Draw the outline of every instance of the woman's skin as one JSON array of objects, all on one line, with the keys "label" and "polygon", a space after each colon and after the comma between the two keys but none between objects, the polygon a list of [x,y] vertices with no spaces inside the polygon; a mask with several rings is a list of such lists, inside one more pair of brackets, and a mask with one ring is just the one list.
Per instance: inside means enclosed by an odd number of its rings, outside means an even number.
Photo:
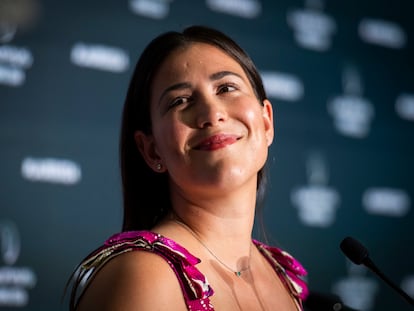
[{"label": "woman's skin", "polygon": [[[173,52],[163,63],[154,77],[151,92],[152,135],[147,135],[137,130],[135,137],[137,147],[148,164],[155,172],[169,174],[173,212],[152,230],[176,241],[201,260],[197,267],[207,278],[215,293],[210,299],[216,311],[249,310],[297,310],[291,297],[267,261],[252,244],[251,237],[254,220],[257,184],[257,172],[264,166],[274,134],[272,107],[270,101],[259,102],[246,75],[240,65],[220,49],[204,43],[193,43],[185,48]],[[80,302],[79,310],[178,310],[183,311],[187,310],[177,278],[165,260],[155,254],[144,252],[132,252],[115,257],[105,265],[88,288]],[[247,269],[239,278],[215,258],[210,251],[234,271]],[[178,224],[177,220],[187,225],[190,229]],[[203,246],[198,238],[209,248]]]}]

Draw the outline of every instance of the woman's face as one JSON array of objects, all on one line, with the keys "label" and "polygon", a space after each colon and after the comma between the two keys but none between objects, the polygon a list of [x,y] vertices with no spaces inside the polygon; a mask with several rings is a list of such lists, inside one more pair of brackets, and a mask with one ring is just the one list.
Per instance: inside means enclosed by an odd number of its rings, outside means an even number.
[{"label": "woman's face", "polygon": [[156,171],[156,163],[162,163],[162,172],[168,171],[172,185],[181,191],[187,190],[212,191],[228,190],[248,181],[256,184],[257,173],[263,166],[267,158],[268,148],[273,138],[273,124],[271,103],[266,100],[262,103],[257,99],[247,77],[242,68],[236,61],[221,50],[208,44],[195,43],[185,48],[175,51],[165,60],[154,77],[151,92],[151,107],[152,135],[146,135],[141,132],[136,133],[136,142],[148,165]]}]

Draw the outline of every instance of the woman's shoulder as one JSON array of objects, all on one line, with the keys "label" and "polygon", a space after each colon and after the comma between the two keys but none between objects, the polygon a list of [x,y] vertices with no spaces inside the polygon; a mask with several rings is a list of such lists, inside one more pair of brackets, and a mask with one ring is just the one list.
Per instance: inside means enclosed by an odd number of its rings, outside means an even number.
[{"label": "woman's shoulder", "polygon": [[125,252],[109,261],[97,271],[87,285],[83,290],[78,306],[77,310],[136,310],[138,306],[140,310],[168,309],[172,305],[177,307],[174,310],[186,310],[185,303],[182,298],[180,286],[174,273],[168,265],[165,260],[153,253],[147,252]]},{"label": "woman's shoulder", "polygon": [[[97,305],[108,310],[128,310],[140,306],[140,310],[164,309],[171,309],[172,304],[179,310],[186,310],[184,297],[191,296],[192,293],[183,292],[183,289],[189,287],[182,283],[185,279],[194,289],[194,284],[206,284],[204,277],[194,266],[200,260],[174,241],[156,233],[148,231],[131,231],[115,234],[82,261],[77,272],[74,287],[76,293],[74,297],[73,306],[79,300],[79,310],[87,309],[92,306],[96,309]],[[201,293],[206,291],[198,285]],[[126,301],[125,297],[130,297]]]}]

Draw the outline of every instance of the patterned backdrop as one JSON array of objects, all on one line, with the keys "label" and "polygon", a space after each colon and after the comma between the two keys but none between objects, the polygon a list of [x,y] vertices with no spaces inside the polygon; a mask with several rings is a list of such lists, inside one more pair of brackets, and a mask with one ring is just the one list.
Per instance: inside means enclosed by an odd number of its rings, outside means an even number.
[{"label": "patterned backdrop", "polygon": [[286,249],[300,259],[309,272],[307,280],[314,295],[330,298],[334,294],[354,310],[367,311],[412,310],[401,297],[364,266],[352,264],[341,252],[339,244],[345,236],[353,236],[365,244],[378,267],[410,295],[414,297],[414,146],[414,3],[410,0],[377,1],[271,0],[122,0],[57,1],[49,0],[0,0],[0,310],[67,310],[66,301],[61,302],[64,286],[76,264],[107,237],[120,229],[122,214],[117,152],[121,110],[127,86],[134,64],[145,45],[156,35],[167,30],[179,30],[191,24],[202,24],[216,27],[236,39],[256,62],[275,110],[276,139],[271,148],[269,191],[263,213],[263,220],[269,241]]}]

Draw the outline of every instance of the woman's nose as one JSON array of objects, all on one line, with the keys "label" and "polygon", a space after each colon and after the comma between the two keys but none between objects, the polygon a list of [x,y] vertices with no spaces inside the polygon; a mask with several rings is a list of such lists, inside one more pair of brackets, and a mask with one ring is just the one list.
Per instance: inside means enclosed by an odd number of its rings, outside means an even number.
[{"label": "woman's nose", "polygon": [[196,121],[199,128],[211,127],[219,124],[227,119],[227,113],[225,107],[225,103],[221,102],[220,100],[209,97],[205,97],[199,100],[198,105]]}]

